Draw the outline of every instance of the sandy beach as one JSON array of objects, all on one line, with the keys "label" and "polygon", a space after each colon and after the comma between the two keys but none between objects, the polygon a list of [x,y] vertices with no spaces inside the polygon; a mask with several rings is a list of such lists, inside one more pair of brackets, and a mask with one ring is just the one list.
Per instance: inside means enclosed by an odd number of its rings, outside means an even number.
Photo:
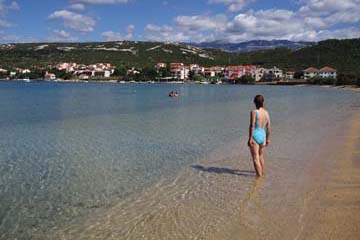
[{"label": "sandy beach", "polygon": [[349,127],[344,130],[346,135],[339,151],[333,153],[326,161],[335,161],[332,167],[322,171],[314,170],[314,176],[316,173],[315,181],[320,183],[316,190],[312,193],[307,204],[308,206],[302,221],[306,223],[303,229],[296,239],[358,239],[360,235],[360,153],[359,149],[360,143],[360,115],[358,112],[349,122]]}]

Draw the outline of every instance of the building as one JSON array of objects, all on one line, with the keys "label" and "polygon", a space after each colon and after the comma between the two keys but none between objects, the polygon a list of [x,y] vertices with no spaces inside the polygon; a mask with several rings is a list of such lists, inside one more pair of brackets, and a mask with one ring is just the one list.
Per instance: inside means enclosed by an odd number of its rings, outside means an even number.
[{"label": "building", "polygon": [[286,72],[285,77],[286,80],[293,80],[295,75],[295,72],[291,71],[287,71],[289,72]]},{"label": "building", "polygon": [[167,66],[167,64],[165,63],[157,63],[155,66],[156,69],[158,70],[162,68],[166,68]]},{"label": "building", "polygon": [[256,82],[258,82],[264,79],[264,76],[266,72],[266,69],[264,68],[257,68],[255,72],[255,76],[254,77]]},{"label": "building", "polygon": [[188,79],[190,71],[190,67],[188,66],[186,66],[182,63],[171,63],[170,66],[172,77],[175,79],[183,80]]},{"label": "building", "polygon": [[203,74],[204,76],[205,72],[205,68],[200,66],[197,64],[191,64],[189,67],[190,71],[194,73],[195,74]]},{"label": "building", "polygon": [[79,75],[79,79],[82,80],[89,80],[89,75],[84,74],[80,74],[82,75]]},{"label": "building", "polygon": [[74,72],[76,69],[78,65],[75,63],[59,63],[61,64],[57,64],[56,67],[59,71],[61,71],[65,70],[67,72]]},{"label": "building", "polygon": [[183,67],[179,68],[175,68],[171,70],[172,76],[175,79],[184,80],[188,78],[189,76],[190,71],[189,67]]},{"label": "building", "polygon": [[225,68],[225,72],[224,75],[226,79],[231,80],[235,80],[242,77],[242,76],[247,75],[254,76],[256,72],[257,67],[253,65],[240,65],[238,66],[228,66]]},{"label": "building", "polygon": [[16,72],[17,72],[21,74],[26,74],[31,73],[31,70],[29,69],[16,68]]},{"label": "building", "polygon": [[283,78],[283,71],[275,66],[274,67],[270,69],[266,69],[266,74],[269,74],[274,76],[276,78],[274,79],[279,79]]},{"label": "building", "polygon": [[184,64],[182,63],[170,63],[170,69],[178,69],[184,67]]},{"label": "building", "polygon": [[225,68],[222,66],[214,66],[210,68],[214,71],[215,71],[216,76],[217,75],[221,75],[224,74]]},{"label": "building", "polygon": [[275,65],[274,67],[269,69],[265,68],[256,68],[254,72],[253,71],[252,76],[257,82],[262,81],[271,81],[278,80],[283,78],[283,71],[277,67]]},{"label": "building", "polygon": [[312,67],[310,67],[306,69],[302,72],[304,73],[304,78],[305,80],[316,77],[317,75],[318,77],[319,69]]},{"label": "building", "polygon": [[56,75],[53,73],[46,72],[44,78],[48,80],[56,80]]},{"label": "building", "polygon": [[137,75],[141,73],[140,71],[133,67],[132,68],[127,70],[127,75]]},{"label": "building", "polygon": [[81,64],[79,65],[75,63],[63,63],[57,65],[57,69],[60,70],[64,70],[68,72],[73,72],[74,74],[79,76],[86,75],[89,77],[94,77],[107,78],[111,77],[112,74],[114,74],[115,69],[114,65],[113,67],[110,63],[99,63],[88,65],[83,65]]},{"label": "building", "polygon": [[215,77],[216,75],[215,69],[214,71],[212,68],[204,68],[204,76],[207,77]]},{"label": "building", "polygon": [[318,76],[324,78],[332,78],[336,79],[337,77],[337,73],[336,69],[334,69],[330,67],[326,66],[326,67],[321,68],[318,73]]},{"label": "building", "polygon": [[29,69],[22,69],[21,73],[23,74],[27,74],[31,73],[31,70]]}]

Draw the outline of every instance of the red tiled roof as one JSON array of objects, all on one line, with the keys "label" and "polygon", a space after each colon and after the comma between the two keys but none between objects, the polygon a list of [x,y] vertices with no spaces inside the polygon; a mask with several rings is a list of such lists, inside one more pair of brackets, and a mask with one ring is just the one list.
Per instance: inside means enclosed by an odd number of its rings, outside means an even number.
[{"label": "red tiled roof", "polygon": [[305,68],[304,72],[319,72],[319,70],[318,69],[313,67],[310,67],[306,69]]},{"label": "red tiled roof", "polygon": [[322,68],[318,71],[323,72],[336,72],[336,69],[334,69],[330,67],[327,66]]}]

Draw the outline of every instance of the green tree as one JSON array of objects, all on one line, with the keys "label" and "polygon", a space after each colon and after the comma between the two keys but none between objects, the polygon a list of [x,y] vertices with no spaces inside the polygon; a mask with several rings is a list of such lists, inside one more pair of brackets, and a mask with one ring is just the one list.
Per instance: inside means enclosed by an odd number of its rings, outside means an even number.
[{"label": "green tree", "polygon": [[245,75],[235,80],[235,83],[238,84],[253,84],[255,83],[255,79],[251,76],[249,75]]},{"label": "green tree", "polygon": [[194,74],[192,80],[195,81],[199,81],[200,82],[204,80],[204,77],[202,75],[198,74]]},{"label": "green tree", "polygon": [[122,65],[114,69],[114,74],[112,75],[122,77],[126,76],[127,72],[127,68],[124,66]]},{"label": "green tree", "polygon": [[297,71],[296,73],[295,71],[294,78],[295,79],[300,79],[304,77],[304,75],[303,71]]},{"label": "green tree", "polygon": [[151,80],[155,80],[158,76],[158,73],[154,67],[146,67],[141,70],[143,71],[141,71],[144,78],[145,79]]}]

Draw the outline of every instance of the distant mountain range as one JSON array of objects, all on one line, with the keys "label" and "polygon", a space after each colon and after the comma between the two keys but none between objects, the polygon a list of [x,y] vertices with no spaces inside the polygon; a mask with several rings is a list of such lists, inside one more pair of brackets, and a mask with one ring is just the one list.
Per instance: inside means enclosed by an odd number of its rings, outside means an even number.
[{"label": "distant mountain range", "polygon": [[229,43],[221,41],[208,42],[198,43],[190,43],[190,45],[197,47],[204,48],[221,49],[228,52],[249,52],[261,50],[266,50],[278,48],[286,48],[294,50],[297,50],[308,46],[312,46],[316,44],[315,42],[309,42],[301,41],[297,42],[286,40],[273,40],[269,41],[265,40],[255,40],[251,41],[237,43]]}]

